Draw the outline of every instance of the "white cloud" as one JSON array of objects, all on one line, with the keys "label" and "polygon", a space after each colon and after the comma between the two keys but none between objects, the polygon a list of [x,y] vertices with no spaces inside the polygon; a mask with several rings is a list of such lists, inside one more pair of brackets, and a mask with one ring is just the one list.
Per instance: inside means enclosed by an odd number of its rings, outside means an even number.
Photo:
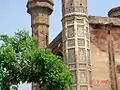
[{"label": "white cloud", "polygon": [[25,84],[20,84],[19,89],[20,90],[32,90],[31,87],[32,87],[31,84],[23,83]]}]

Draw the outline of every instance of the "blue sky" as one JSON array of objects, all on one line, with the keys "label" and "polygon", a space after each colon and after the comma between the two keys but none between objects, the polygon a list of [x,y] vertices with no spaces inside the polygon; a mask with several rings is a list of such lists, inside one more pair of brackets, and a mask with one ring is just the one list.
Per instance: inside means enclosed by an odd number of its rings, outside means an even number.
[{"label": "blue sky", "polygon": [[[13,35],[16,30],[19,29],[25,29],[31,31],[30,22],[30,16],[26,11],[26,6],[27,0],[1,0],[0,5],[0,33],[8,34],[9,35]],[[107,16],[107,12],[113,7],[118,6],[120,5],[120,0],[88,0],[89,10],[89,15],[100,16]],[[50,26],[51,24],[50,31],[50,41],[62,30],[61,27],[61,18],[62,20],[61,13],[61,0],[54,0],[54,11],[51,16]],[[30,87],[26,87],[26,86],[27,85],[23,85],[20,90],[24,89],[25,90],[29,90],[31,89],[27,89]],[[25,88],[25,87],[27,88],[25,89]]]},{"label": "blue sky", "polygon": [[[26,6],[27,0],[1,0],[0,7],[0,33],[7,33],[5,34],[13,35],[14,32],[18,29],[25,29],[31,31],[30,22],[30,16],[26,11]],[[112,8],[112,7],[117,6],[120,4],[120,0],[88,0],[89,10],[89,15],[106,16],[108,11]],[[51,17],[50,26],[51,24],[50,31],[50,41],[62,30],[61,27],[61,0],[54,0],[54,12],[52,13]]]}]

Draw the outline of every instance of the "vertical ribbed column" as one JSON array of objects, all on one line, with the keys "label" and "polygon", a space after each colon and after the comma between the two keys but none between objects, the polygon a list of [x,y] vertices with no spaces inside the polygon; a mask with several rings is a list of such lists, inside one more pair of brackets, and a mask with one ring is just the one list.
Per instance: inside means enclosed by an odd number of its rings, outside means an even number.
[{"label": "vertical ribbed column", "polygon": [[87,0],[62,0],[63,20],[62,18],[63,30],[62,38],[63,44],[63,55],[66,63],[68,64],[71,71],[74,77],[74,81],[73,90],[91,90],[91,84],[90,86],[91,76],[91,67],[90,50],[90,40],[89,23],[87,13]]},{"label": "vertical ribbed column", "polygon": [[110,35],[110,30],[107,37],[108,45],[108,50],[109,60],[109,64],[110,78],[111,90],[118,90],[117,79],[115,65],[115,54],[114,51],[115,53],[114,48],[114,42],[113,44],[114,40],[111,34]]}]

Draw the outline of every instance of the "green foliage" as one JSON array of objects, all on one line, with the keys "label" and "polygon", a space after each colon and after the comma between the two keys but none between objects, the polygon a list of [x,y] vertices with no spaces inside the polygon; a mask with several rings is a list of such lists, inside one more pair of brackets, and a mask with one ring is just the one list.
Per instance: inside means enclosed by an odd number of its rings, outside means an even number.
[{"label": "green foliage", "polygon": [[48,89],[53,88],[59,88],[59,90],[63,90],[64,87],[71,87],[72,83],[72,76],[69,69],[68,68],[64,63],[62,58],[53,54],[50,49],[43,49],[37,48],[36,38],[29,35],[29,33],[24,30],[23,30],[16,32],[14,36],[12,37],[7,36],[9,35],[0,35],[0,40],[4,41],[3,42],[0,48],[0,63],[1,69],[5,74],[3,80],[3,90],[9,90],[9,87],[12,85],[18,85],[21,80],[23,84],[25,82],[29,83],[33,82],[35,83],[39,83],[40,85],[48,87]]}]

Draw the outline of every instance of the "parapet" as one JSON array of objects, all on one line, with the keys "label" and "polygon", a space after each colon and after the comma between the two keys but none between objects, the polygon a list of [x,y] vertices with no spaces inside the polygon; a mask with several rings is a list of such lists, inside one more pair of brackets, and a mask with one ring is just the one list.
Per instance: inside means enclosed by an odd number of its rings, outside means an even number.
[{"label": "parapet", "polygon": [[95,16],[89,16],[89,23],[90,25],[95,24],[99,24],[104,25],[113,23],[111,24],[114,26],[120,26],[120,18],[107,17]]}]

